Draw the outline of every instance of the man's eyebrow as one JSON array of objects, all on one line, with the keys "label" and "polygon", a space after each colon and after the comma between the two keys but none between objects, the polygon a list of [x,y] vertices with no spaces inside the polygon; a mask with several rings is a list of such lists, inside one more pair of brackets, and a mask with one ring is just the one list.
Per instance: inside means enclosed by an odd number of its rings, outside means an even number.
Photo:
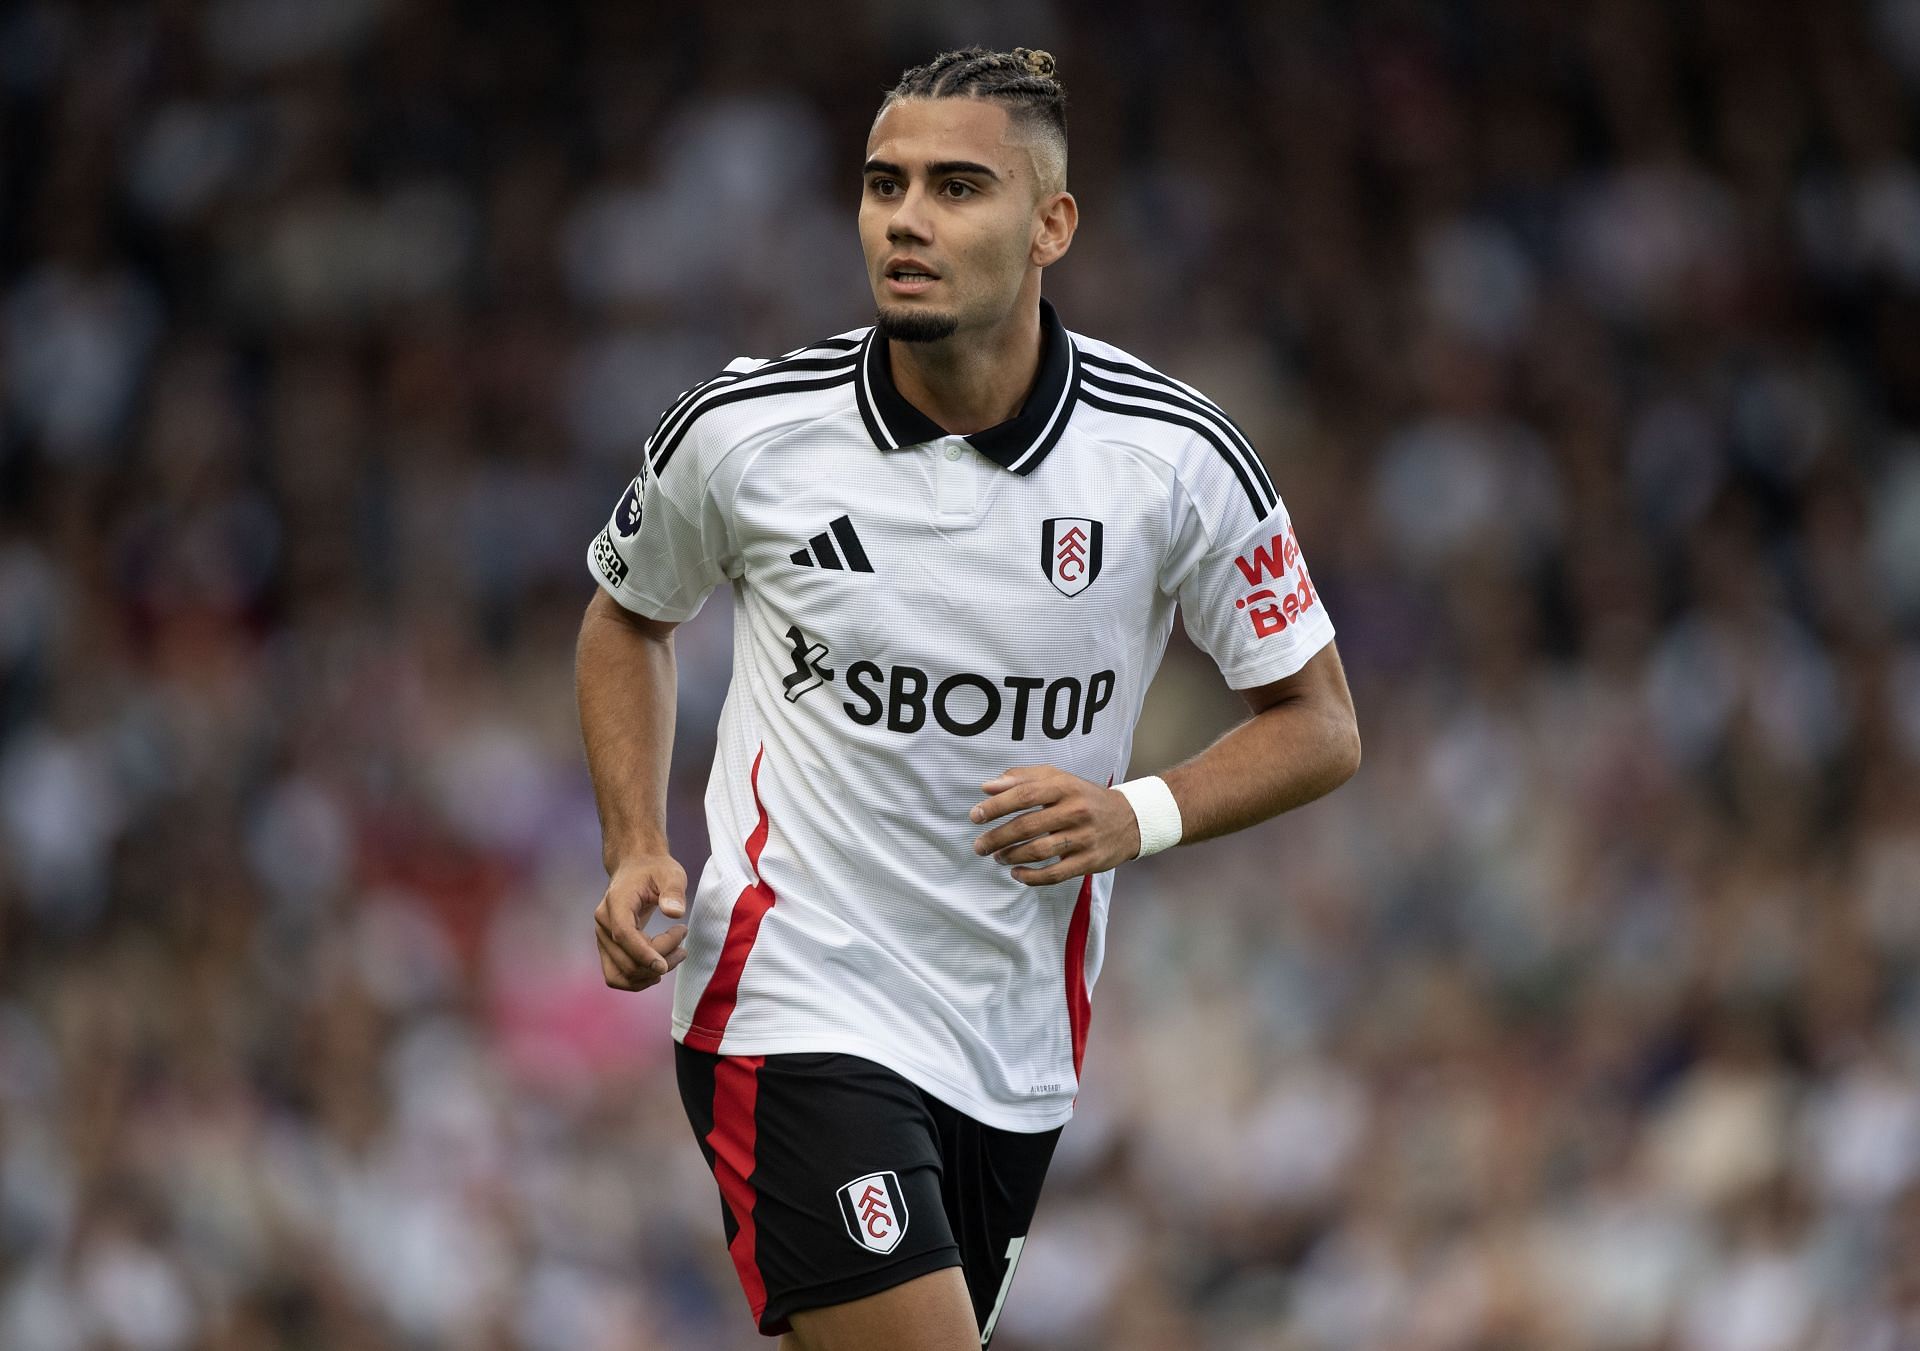
[{"label": "man's eyebrow", "polygon": [[998,181],[999,175],[991,168],[985,165],[968,161],[943,161],[927,165],[929,176],[937,176],[951,174],[969,174],[981,176]]},{"label": "man's eyebrow", "polygon": [[[930,177],[952,174],[972,174],[999,182],[999,176],[990,166],[970,161],[941,161],[928,164],[926,168]],[[864,165],[863,174],[882,173],[898,177],[905,177],[905,172],[899,165],[877,159],[869,159]]]}]

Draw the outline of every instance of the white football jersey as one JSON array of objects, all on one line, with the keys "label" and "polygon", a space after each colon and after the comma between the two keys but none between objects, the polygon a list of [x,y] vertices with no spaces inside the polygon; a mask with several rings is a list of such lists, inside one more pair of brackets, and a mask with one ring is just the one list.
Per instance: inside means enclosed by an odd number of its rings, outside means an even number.
[{"label": "white football jersey", "polygon": [[1124,776],[1138,715],[1179,606],[1189,633],[1237,689],[1294,674],[1334,634],[1281,502],[1249,441],[1209,399],[1108,344],[1070,333],[1043,299],[1043,356],[1037,382],[1018,416],[973,436],[948,435],[893,387],[887,340],[861,328],[770,361],[741,358],[673,403],[649,440],[640,470],[588,551],[591,572],[622,606],[658,621],[690,619],[714,587],[730,583],[736,599],[735,659],[706,800],[712,854],[690,907],[688,956],[678,971],[672,1030],[688,1047],[737,1055],[829,1050],[872,1059],[982,1122],[1007,1130],[1047,1130],[1070,1117],[1103,946],[1112,872],[1033,889],[972,848],[981,783],[1016,765],[1051,764],[1099,784]]}]

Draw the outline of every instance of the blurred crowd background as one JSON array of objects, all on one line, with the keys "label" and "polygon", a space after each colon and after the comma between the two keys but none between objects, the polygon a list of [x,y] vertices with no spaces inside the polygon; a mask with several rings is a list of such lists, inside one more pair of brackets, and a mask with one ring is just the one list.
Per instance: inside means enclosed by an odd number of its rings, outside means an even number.
[{"label": "blurred crowd background", "polygon": [[[1920,1337],[1920,0],[1534,0],[651,5],[365,0],[23,1],[0,12],[0,1337],[8,1351],[729,1351],[760,1346],[720,1240],[720,1204],[672,1089],[666,994],[606,991],[589,929],[604,880],[569,683],[586,554],[664,402],[738,353],[771,355],[870,320],[853,220],[867,123],[902,68],[967,41],[1051,49],[1070,93],[1079,240],[1045,285],[1070,327],[1117,342],[1220,399],[1262,446],[1337,627],[1367,746],[1361,774],[1331,798],[1266,827],[1124,870],[1085,1078],[996,1342],[1013,1351],[1905,1351]],[[701,794],[730,653],[726,597],[683,631],[673,839],[691,870],[705,855]],[[1139,736],[1138,773],[1191,753],[1240,707],[1178,633]]]}]

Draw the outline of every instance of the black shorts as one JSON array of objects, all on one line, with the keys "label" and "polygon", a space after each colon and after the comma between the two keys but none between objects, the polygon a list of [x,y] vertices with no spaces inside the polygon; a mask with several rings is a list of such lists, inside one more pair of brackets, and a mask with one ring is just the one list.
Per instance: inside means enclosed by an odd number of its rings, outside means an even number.
[{"label": "black shorts", "polygon": [[1013,1274],[1061,1128],[1027,1134],[988,1127],[927,1094],[889,1069],[852,1055],[820,1053],[722,1057],[676,1045],[677,1080],[684,1107],[721,1192],[723,1223],[730,1253],[761,1333],[786,1333],[792,1312],[856,1300],[946,1266],[962,1266],[978,1325],[988,1330]]}]

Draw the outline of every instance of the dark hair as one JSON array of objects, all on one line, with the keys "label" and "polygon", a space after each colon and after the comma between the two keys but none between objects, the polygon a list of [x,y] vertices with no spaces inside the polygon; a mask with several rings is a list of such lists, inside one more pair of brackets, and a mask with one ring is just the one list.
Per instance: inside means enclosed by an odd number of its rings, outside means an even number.
[{"label": "dark hair", "polygon": [[881,112],[896,99],[970,97],[994,99],[1007,105],[1013,123],[1056,144],[1063,174],[1067,139],[1066,90],[1056,77],[1054,57],[1046,51],[1016,47],[1010,52],[993,52],[978,45],[942,53],[928,62],[905,72],[883,101]]}]

